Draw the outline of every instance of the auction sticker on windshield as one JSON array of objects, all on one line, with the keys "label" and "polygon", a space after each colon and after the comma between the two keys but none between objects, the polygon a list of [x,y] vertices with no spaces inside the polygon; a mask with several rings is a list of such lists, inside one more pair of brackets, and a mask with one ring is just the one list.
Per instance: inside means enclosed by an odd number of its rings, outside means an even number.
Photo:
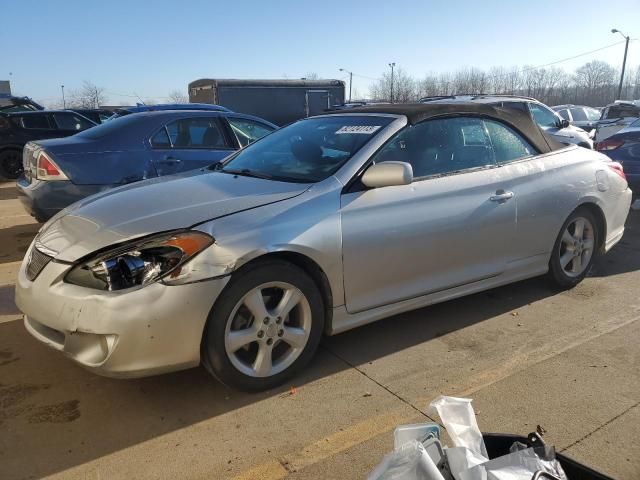
[{"label": "auction sticker on windshield", "polygon": [[378,126],[352,125],[354,126],[344,126],[335,132],[337,134],[365,134],[369,135],[372,134],[382,127]]}]

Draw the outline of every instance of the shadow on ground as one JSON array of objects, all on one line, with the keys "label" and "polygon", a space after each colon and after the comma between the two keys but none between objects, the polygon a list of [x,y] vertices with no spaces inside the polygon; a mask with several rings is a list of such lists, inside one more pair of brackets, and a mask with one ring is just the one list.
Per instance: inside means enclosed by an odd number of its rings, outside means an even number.
[{"label": "shadow on ground", "polygon": [[0,229],[0,243],[1,247],[0,260],[0,264],[22,260],[31,242],[40,228],[40,224],[31,223],[27,224],[17,225]]},{"label": "shadow on ground", "polygon": [[[0,325],[0,380],[0,466],[9,459],[3,457],[11,452],[13,464],[20,463],[22,478],[40,477],[56,473],[205,420],[220,416],[259,401],[286,393],[291,385],[256,394],[246,394],[230,390],[213,380],[200,368],[139,380],[114,380],[95,376],[77,367],[57,353],[35,342],[25,331],[21,322],[14,321]],[[325,340],[312,363],[292,382],[298,387],[349,368],[351,364],[364,364],[491,318],[506,313],[555,294],[543,278],[536,278],[389,318]],[[638,247],[638,221],[640,215],[635,214],[624,242],[594,266],[593,276],[613,275],[640,268],[640,251]],[[49,435],[53,424],[62,424],[69,444],[37,439]],[[338,359],[333,352],[346,344],[350,350],[350,364]],[[16,452],[23,452],[23,458],[15,458]],[[30,461],[34,458],[41,458],[47,461]],[[55,397],[56,403],[45,403]],[[16,443],[24,443],[20,449]]]}]

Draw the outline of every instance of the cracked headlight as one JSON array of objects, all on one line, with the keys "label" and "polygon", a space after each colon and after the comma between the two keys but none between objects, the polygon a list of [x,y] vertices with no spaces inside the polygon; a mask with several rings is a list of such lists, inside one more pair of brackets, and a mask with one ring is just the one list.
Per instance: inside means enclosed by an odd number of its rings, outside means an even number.
[{"label": "cracked headlight", "polygon": [[183,265],[214,242],[213,238],[205,233],[194,231],[182,231],[150,237],[131,242],[100,253],[74,267],[65,277],[66,282],[85,287],[108,291],[115,291],[149,284],[165,277],[172,278],[180,276]]}]

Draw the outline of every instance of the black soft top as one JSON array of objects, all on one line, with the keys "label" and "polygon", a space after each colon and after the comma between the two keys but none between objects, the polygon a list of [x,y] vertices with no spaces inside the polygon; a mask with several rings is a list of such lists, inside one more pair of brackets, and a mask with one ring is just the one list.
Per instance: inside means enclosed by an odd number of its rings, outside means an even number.
[{"label": "black soft top", "polygon": [[373,114],[390,114],[406,116],[411,125],[433,118],[445,116],[456,116],[467,115],[491,118],[506,124],[522,134],[539,152],[544,153],[564,147],[563,145],[546,136],[528,114],[517,109],[501,107],[478,103],[457,101],[449,103],[430,103],[373,105],[353,108],[345,110],[330,111],[326,114],[356,114],[360,113]]}]

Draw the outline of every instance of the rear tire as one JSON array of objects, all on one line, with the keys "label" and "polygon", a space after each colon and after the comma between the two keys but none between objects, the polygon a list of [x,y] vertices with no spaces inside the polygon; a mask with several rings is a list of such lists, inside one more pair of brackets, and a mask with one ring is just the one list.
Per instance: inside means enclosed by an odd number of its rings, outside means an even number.
[{"label": "rear tire", "polygon": [[302,269],[290,263],[278,260],[266,260],[235,274],[216,301],[209,315],[202,342],[202,363],[209,372],[224,384],[244,391],[257,391],[272,388],[285,382],[305,366],[313,356],[318,346],[324,327],[324,303],[317,285]]},{"label": "rear tire", "polygon": [[564,223],[555,242],[549,265],[548,277],[553,286],[562,289],[569,289],[574,287],[586,277],[597,254],[600,243],[600,237],[601,233],[598,229],[598,223],[590,210],[584,207],[580,207],[573,212]]},{"label": "rear tire", "polygon": [[17,179],[23,171],[22,159],[22,155],[21,151],[14,149],[7,149],[0,152],[0,177],[11,180]]}]

